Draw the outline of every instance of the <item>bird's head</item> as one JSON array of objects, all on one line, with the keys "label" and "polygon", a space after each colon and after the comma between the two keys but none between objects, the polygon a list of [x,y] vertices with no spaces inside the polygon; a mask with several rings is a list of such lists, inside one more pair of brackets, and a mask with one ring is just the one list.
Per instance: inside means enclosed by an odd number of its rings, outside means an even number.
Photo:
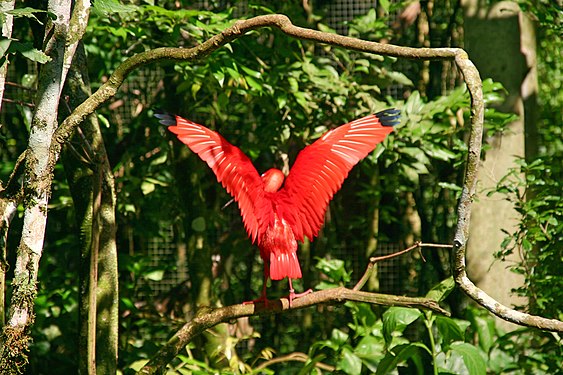
[{"label": "bird's head", "polygon": [[283,184],[285,177],[282,171],[278,169],[273,168],[268,170],[261,175],[262,180],[264,183],[264,190],[267,192],[277,192]]}]

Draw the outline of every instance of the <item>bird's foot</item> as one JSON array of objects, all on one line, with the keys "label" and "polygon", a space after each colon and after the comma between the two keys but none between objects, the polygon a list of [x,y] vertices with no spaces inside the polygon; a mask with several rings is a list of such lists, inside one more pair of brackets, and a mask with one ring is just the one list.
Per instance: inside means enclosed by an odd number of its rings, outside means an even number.
[{"label": "bird's foot", "polygon": [[309,294],[313,292],[312,289],[309,289],[301,293],[295,293],[294,289],[290,289],[289,294],[287,297],[289,302],[289,307],[293,306],[292,305],[292,302],[294,299],[302,297]]}]

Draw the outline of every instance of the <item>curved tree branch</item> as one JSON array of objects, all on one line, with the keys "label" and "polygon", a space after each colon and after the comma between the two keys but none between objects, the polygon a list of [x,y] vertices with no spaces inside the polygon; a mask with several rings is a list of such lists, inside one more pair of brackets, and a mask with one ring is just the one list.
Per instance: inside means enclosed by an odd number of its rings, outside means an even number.
[{"label": "curved tree branch", "polygon": [[521,312],[508,307],[497,301],[475,285],[468,277],[466,271],[466,260],[465,256],[469,234],[469,227],[472,204],[476,193],[477,177],[477,172],[479,165],[482,146],[484,111],[484,104],[480,77],[478,71],[469,59],[460,55],[456,57],[455,62],[462,72],[471,97],[471,130],[469,142],[469,149],[461,197],[458,206],[458,218],[453,242],[454,248],[454,279],[463,292],[484,308],[504,320],[517,324],[552,331],[563,332],[563,322],[555,319],[550,319]]},{"label": "curved tree branch", "polygon": [[218,308],[201,308],[194,318],[183,326],[157,353],[137,374],[157,374],[162,372],[168,363],[178,355],[193,338],[208,329],[219,324],[243,317],[269,315],[285,311],[301,309],[321,304],[339,304],[348,301],[361,302],[389,306],[398,306],[419,308],[433,311],[437,313],[449,316],[449,312],[441,308],[436,301],[425,298],[416,298],[381,294],[357,291],[343,287],[339,287],[315,292],[299,298],[292,301],[291,308],[288,300],[284,298],[277,300],[270,300],[267,305],[261,304],[241,304]]},{"label": "curved tree branch", "polygon": [[[471,97],[471,130],[468,156],[462,193],[458,208],[458,219],[454,241],[454,275],[456,282],[466,294],[488,310],[501,318],[518,324],[536,327],[542,329],[563,332],[563,322],[543,318],[519,312],[502,305],[475,286],[467,276],[465,269],[465,256],[472,202],[476,191],[477,172],[481,151],[481,141],[483,133],[484,105],[481,80],[478,71],[464,50],[456,48],[411,48],[371,42],[294,26],[285,15],[266,15],[236,22],[219,34],[193,48],[160,48],[133,56],[120,65],[105,84],[78,107],[61,125],[54,134],[50,152],[50,163],[51,173],[58,158],[62,144],[68,139],[78,124],[87,116],[109,99],[113,97],[129,73],[142,66],[157,61],[193,61],[203,58],[224,45],[242,36],[249,31],[265,27],[276,27],[289,36],[332,45],[363,52],[411,59],[426,60],[446,59],[453,60],[462,74]],[[252,306],[238,305],[201,313],[177,333],[159,356],[157,361],[162,364],[162,358],[169,358],[171,347],[219,322],[242,316],[266,313]],[[333,292],[339,294],[333,302],[348,298],[342,296],[350,293],[356,297],[366,292],[350,291],[343,288]],[[324,292],[319,292],[295,301],[295,308],[303,308],[302,304],[309,302]],[[272,311],[268,309],[267,314],[284,310],[279,302],[278,310]]]}]

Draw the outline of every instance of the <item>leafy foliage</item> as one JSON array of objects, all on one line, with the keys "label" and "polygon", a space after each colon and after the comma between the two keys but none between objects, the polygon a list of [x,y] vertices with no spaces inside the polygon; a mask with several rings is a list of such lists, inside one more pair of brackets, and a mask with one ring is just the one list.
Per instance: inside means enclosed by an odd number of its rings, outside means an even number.
[{"label": "leafy foliage", "polygon": [[531,301],[531,309],[534,313],[559,319],[563,318],[562,290],[563,286],[563,261],[560,255],[560,244],[563,239],[563,199],[561,195],[563,172],[560,163],[552,163],[551,159],[539,158],[530,163],[523,160],[519,160],[520,168],[512,171],[499,182],[497,192],[505,194],[507,198],[514,206],[521,216],[518,229],[514,235],[509,232],[498,255],[501,258],[511,253],[518,253],[522,258],[522,262],[514,266],[513,270],[525,276],[526,284],[517,289],[518,294],[529,297]]}]

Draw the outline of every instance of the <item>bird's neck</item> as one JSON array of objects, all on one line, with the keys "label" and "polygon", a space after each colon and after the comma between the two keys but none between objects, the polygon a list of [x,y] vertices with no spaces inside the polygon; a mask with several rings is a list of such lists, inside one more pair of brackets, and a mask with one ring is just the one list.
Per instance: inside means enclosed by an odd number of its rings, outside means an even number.
[{"label": "bird's neck", "polygon": [[275,169],[269,169],[262,177],[264,184],[264,191],[272,193],[277,192],[281,187],[284,181],[285,177],[282,171]]}]

